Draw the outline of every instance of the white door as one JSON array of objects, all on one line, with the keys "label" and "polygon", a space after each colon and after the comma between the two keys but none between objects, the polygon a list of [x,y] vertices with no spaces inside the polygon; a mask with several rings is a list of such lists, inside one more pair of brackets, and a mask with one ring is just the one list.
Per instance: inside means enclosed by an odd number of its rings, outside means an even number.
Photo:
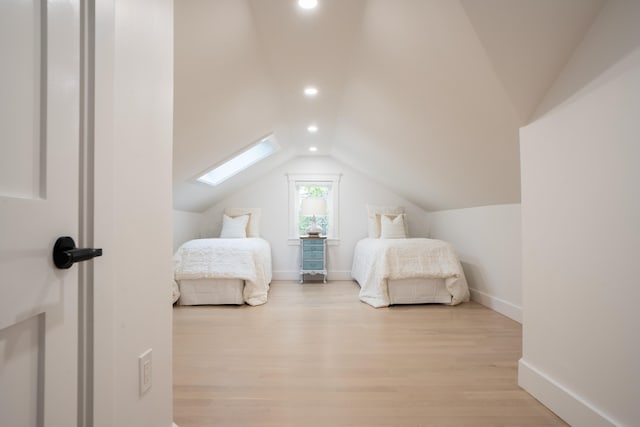
[{"label": "white door", "polygon": [[78,239],[79,179],[79,109],[80,65],[79,0],[0,0],[0,426],[21,426],[69,427],[77,424],[78,372],[78,266],[63,271],[54,267],[51,252],[57,237],[67,235]]}]

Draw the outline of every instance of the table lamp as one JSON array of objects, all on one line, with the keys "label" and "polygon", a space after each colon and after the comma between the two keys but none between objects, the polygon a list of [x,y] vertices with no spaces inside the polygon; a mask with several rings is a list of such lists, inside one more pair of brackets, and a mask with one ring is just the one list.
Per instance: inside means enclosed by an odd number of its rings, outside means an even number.
[{"label": "table lamp", "polygon": [[305,230],[309,236],[319,236],[323,229],[317,224],[316,216],[322,216],[327,215],[327,204],[325,199],[316,197],[309,197],[302,200],[301,205],[301,214],[305,216],[312,216],[312,222],[310,226]]}]

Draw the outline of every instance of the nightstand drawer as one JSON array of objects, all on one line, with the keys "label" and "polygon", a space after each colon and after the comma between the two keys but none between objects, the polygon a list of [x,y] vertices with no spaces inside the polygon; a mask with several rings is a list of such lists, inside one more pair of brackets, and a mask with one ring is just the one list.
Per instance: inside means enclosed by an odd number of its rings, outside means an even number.
[{"label": "nightstand drawer", "polygon": [[307,261],[306,258],[303,262],[303,270],[322,270],[324,269],[324,265],[323,261]]},{"label": "nightstand drawer", "polygon": [[305,246],[304,245],[303,250],[305,253],[314,252],[323,252],[324,248],[323,246]]},{"label": "nightstand drawer", "polygon": [[304,260],[322,260],[324,259],[324,255],[323,251],[309,251],[305,250],[304,255],[303,253]]},{"label": "nightstand drawer", "polygon": [[324,242],[322,241],[318,241],[318,242],[306,240],[304,241],[303,242],[303,249],[306,251],[322,251],[324,248]]}]

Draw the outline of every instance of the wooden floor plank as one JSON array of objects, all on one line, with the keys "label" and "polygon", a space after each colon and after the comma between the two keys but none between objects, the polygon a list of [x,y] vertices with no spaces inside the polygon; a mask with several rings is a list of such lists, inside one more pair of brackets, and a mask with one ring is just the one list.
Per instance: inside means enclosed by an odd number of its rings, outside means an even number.
[{"label": "wooden floor plank", "polygon": [[325,284],[288,282],[273,282],[268,303],[259,307],[229,306],[175,307],[174,313],[174,420],[179,427],[236,426],[558,426],[567,424],[517,386],[517,362],[521,354],[521,325],[474,302],[452,307],[440,305],[414,305],[375,309],[357,300],[359,288],[355,282],[344,281]]}]

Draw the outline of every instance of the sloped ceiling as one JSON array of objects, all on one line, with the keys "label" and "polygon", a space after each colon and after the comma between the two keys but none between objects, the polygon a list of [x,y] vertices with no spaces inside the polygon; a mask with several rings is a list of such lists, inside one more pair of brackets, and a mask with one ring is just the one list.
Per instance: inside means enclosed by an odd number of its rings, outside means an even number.
[{"label": "sloped ceiling", "polygon": [[[187,0],[175,2],[174,208],[199,212],[294,156],[308,155],[308,146],[318,146],[318,155],[330,155],[427,210],[435,210],[520,202],[520,186],[518,130],[528,120],[600,10],[604,0],[319,0],[319,8],[310,12],[298,8],[294,0]],[[215,188],[192,182],[197,175],[272,131],[283,148],[279,153]],[[311,83],[321,90],[315,99],[304,98],[301,90]],[[314,135],[306,131],[308,124],[317,124],[320,130]]]}]

